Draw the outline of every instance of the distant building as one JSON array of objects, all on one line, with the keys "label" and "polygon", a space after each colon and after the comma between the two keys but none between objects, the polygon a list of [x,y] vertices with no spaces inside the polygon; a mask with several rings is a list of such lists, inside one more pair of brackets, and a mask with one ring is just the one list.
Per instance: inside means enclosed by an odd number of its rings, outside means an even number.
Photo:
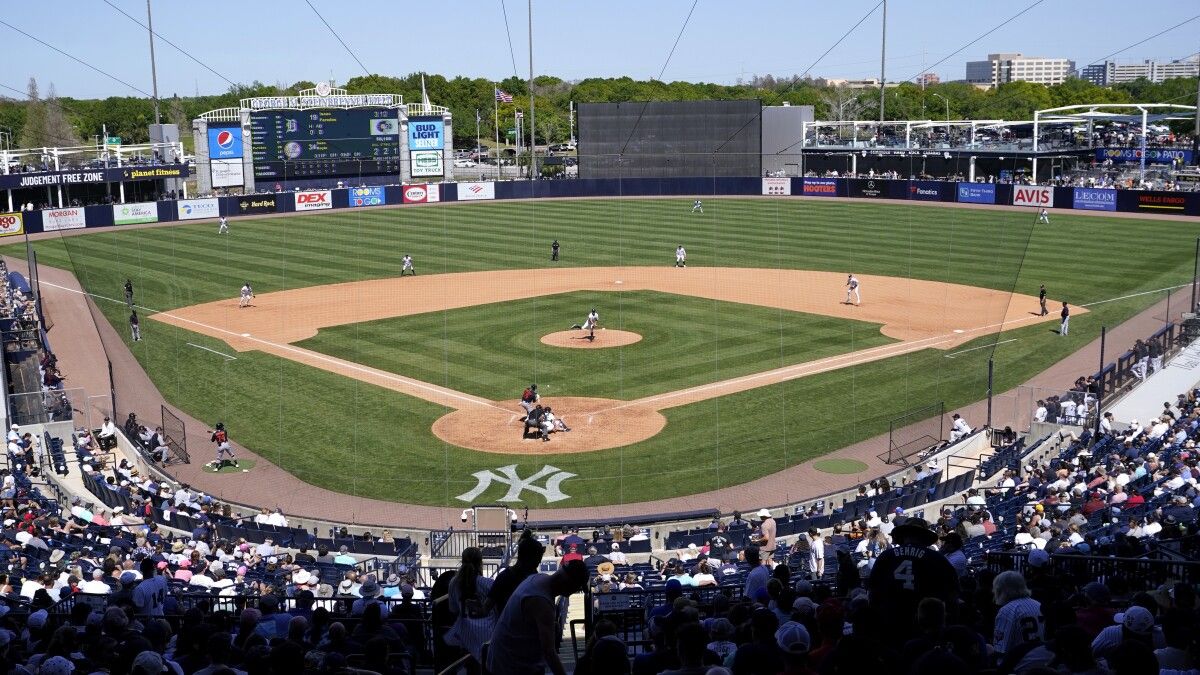
[{"label": "distant building", "polygon": [[913,80],[917,84],[923,86],[938,84],[940,80],[939,76],[935,73],[924,73]]},{"label": "distant building", "polygon": [[[879,78],[849,79],[823,78],[819,78],[815,81],[821,86],[842,87],[849,89],[878,89],[880,85]],[[891,88],[899,86],[899,82],[887,82],[884,88]]]},{"label": "distant building", "polygon": [[1019,53],[997,53],[988,55],[987,60],[966,62],[965,80],[973,84],[981,84],[993,87],[1016,81],[1024,81],[1047,85],[1059,84],[1075,74],[1075,63],[1068,59],[1025,56]]},{"label": "distant building", "polygon": [[1100,86],[1109,86],[1144,79],[1157,83],[1169,79],[1183,77],[1196,77],[1200,72],[1200,53],[1195,58],[1183,59],[1166,62],[1154,60],[1146,60],[1140,63],[1122,64],[1110,61],[1100,64],[1095,64],[1084,67],[1081,73],[1081,78]]}]

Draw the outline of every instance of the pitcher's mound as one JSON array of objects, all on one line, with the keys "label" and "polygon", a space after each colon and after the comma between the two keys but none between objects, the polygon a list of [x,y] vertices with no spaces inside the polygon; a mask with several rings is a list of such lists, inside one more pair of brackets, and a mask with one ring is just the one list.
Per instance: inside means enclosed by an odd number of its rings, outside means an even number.
[{"label": "pitcher's mound", "polygon": [[543,344],[558,347],[593,349],[624,346],[636,343],[642,340],[642,335],[628,331],[601,328],[594,332],[594,340],[587,339],[590,332],[579,329],[555,332],[543,336],[540,340]]},{"label": "pitcher's mound", "polygon": [[552,408],[554,414],[565,421],[572,431],[551,433],[549,443],[533,437],[523,439],[523,411],[514,400],[511,405],[512,411],[501,408],[475,407],[453,411],[435,421],[431,429],[437,437],[456,446],[487,452],[506,454],[541,455],[586,452],[614,448],[642,441],[655,436],[665,427],[666,417],[648,406],[633,405],[627,402],[607,399],[574,397],[542,397],[541,404]]}]

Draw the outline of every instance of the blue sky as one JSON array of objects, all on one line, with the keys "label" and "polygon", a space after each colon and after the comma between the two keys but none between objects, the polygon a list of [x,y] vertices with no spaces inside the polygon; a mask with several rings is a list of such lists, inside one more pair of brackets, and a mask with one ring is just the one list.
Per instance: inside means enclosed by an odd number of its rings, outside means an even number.
[{"label": "blue sky", "polygon": [[[293,82],[302,79],[344,81],[363,72],[302,0],[203,1],[154,0],[155,30],[233,81]],[[420,2],[361,0],[311,0],[371,72],[398,75],[419,71],[492,78],[511,76],[514,71],[499,0]],[[664,79],[730,83],[753,74],[800,74],[878,0],[828,2],[757,0],[735,3],[701,0],[664,74]],[[590,76],[657,77],[692,0],[610,0],[603,2],[534,0],[534,71],[574,79]],[[932,70],[945,79],[961,79],[965,62],[999,50],[1068,58],[1084,65],[1190,17],[1200,5],[1189,3],[1138,4],[1134,12],[1126,0],[1049,0]],[[146,32],[100,0],[66,0],[62,2],[10,3],[0,18],[144,90],[151,90]],[[995,3],[978,0],[889,0],[888,80],[908,79],[1032,2]],[[0,24],[0,84],[23,89],[29,76],[36,76],[44,88],[53,81],[60,95],[82,97],[138,94],[133,89],[93,72]],[[878,75],[880,16],[878,11],[812,71],[815,76],[852,78]],[[162,41],[156,44],[160,95],[218,93],[229,85]],[[1118,60],[1185,57],[1200,50],[1199,20],[1119,55]],[[505,0],[518,74],[528,74],[526,1]],[[144,0],[109,0],[140,20],[145,20]]]}]

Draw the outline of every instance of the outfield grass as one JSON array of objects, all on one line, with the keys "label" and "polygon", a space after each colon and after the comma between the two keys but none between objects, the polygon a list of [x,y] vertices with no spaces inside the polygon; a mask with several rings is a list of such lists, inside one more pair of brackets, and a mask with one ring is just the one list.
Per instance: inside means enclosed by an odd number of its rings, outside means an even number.
[{"label": "outfield grass", "polygon": [[[1053,214],[1053,225],[1031,229],[1034,212],[941,208],[907,204],[767,199],[707,199],[705,214],[690,214],[690,200],[666,199],[509,202],[359,211],[232,221],[233,235],[218,238],[211,223],[103,232],[36,243],[40,263],[72,269],[91,293],[119,299],[124,278],[133,279],[139,304],[161,310],[233,296],[247,279],[259,292],[397,275],[400,255],[412,253],[421,274],[547,266],[551,239],[563,242],[563,265],[670,265],[676,244],[686,244],[691,265],[812,269],[940,280],[1035,294],[1044,282],[1052,296],[1084,304],[1189,281],[1195,228],[1176,222]],[[665,432],[640,444],[598,453],[506,458],[449,446],[430,434],[429,426],[446,408],[257,352],[244,352],[233,362],[189,347],[186,342],[224,350],[223,342],[143,319],[143,341],[129,346],[170,401],[203,420],[225,420],[235,439],[308,482],[352,494],[426,504],[450,504],[476,484],[470,473],[514,462],[523,476],[549,464],[580,475],[562,484],[571,498],[554,506],[597,505],[697,493],[742,483],[887,430],[889,420],[907,409],[943,399],[950,409],[985,396],[988,348],[946,359],[943,350],[928,350],[667,410]],[[996,349],[996,390],[1013,387],[1094,338],[1102,325],[1115,325],[1162,296],[1146,295],[1093,306],[1091,313],[1073,316],[1071,337],[1059,339],[1042,324],[1004,333],[1019,340]],[[431,373],[463,368],[436,336],[411,355],[380,358],[410,358]],[[127,336],[123,303],[98,302],[121,336]],[[651,381],[625,368],[625,386],[651,386]],[[432,331],[450,318],[440,313],[421,317]],[[480,381],[471,387],[503,389],[501,381]],[[485,360],[510,358],[501,344]],[[24,256],[20,245],[1,247],[7,255]],[[672,354],[680,359],[694,356],[686,346]],[[538,496],[526,492],[530,506],[543,506]],[[991,344],[985,337],[961,348]],[[1129,246],[1130,241],[1154,242],[1154,246]],[[798,484],[797,497],[812,491]]]},{"label": "outfield grass", "polygon": [[[894,342],[880,333],[878,324],[651,291],[617,292],[599,291],[569,293],[339,326],[320,330],[317,336],[296,345],[493,400],[516,399],[529,382],[538,382],[544,395],[596,397],[631,400]],[[540,337],[579,322],[590,307],[599,307],[604,326],[639,333],[643,339],[635,344],[613,349],[574,349],[541,345]]]}]

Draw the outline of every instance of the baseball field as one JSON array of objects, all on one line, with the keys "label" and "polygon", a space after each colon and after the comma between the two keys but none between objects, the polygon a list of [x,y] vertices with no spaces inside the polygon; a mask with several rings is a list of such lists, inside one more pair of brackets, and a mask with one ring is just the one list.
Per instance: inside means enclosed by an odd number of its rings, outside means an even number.
[{"label": "baseball field", "polygon": [[[217,236],[215,223],[107,231],[36,242],[40,264],[72,270],[119,333],[129,338],[120,285],[131,278],[143,316],[143,340],[128,346],[169,401],[201,420],[224,420],[235,441],[308,483],[352,495],[416,504],[459,506],[501,499],[505,485],[484,488],[476,473],[560,474],[557,492],[523,491],[520,505],[577,507],[643,501],[728,488],[822,456],[888,429],[889,420],[915,407],[944,400],[948,410],[985,397],[987,360],[994,352],[997,391],[1015,386],[1095,338],[1101,325],[1114,325],[1161,298],[1151,291],[1189,282],[1195,233],[1183,223],[1054,213],[1050,225],[1033,226],[1034,212],[811,200],[706,198],[704,214],[693,214],[687,199],[500,202],[361,210],[231,220],[231,234]],[[547,442],[521,438],[519,394],[531,381],[572,428]],[[593,343],[568,330],[594,307],[602,319]],[[862,305],[843,304],[848,273],[862,280]],[[1071,335],[1059,337],[1057,314],[1063,300],[1072,307]],[[1036,316],[1038,284],[1045,283],[1052,302],[1048,319]],[[245,281],[255,290],[254,307],[238,309],[237,292]],[[417,276],[397,278],[405,252],[416,259]],[[688,248],[688,268],[672,267],[678,244]],[[550,263],[550,241],[562,242],[562,260]],[[7,246],[1,252],[22,258],[23,247]]]}]

